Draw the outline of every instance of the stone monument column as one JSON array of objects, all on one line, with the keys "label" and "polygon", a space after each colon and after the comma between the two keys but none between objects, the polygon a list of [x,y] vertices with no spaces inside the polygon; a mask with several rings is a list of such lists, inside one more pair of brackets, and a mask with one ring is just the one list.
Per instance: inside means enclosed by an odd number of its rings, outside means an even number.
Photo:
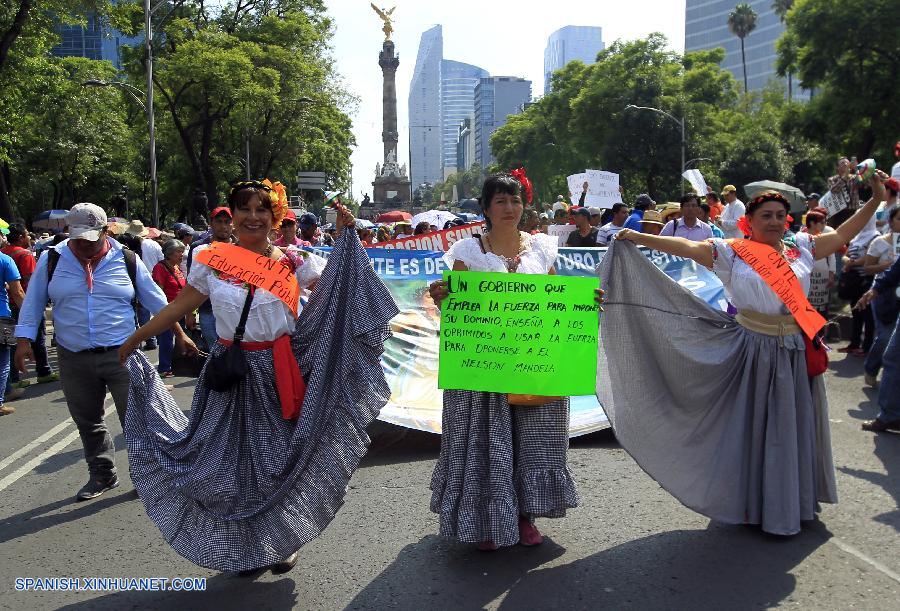
[{"label": "stone monument column", "polygon": [[384,159],[387,160],[392,151],[396,160],[398,141],[397,112],[397,106],[395,76],[399,63],[399,58],[395,55],[394,42],[385,39],[379,58],[379,64],[383,73],[383,131]]}]

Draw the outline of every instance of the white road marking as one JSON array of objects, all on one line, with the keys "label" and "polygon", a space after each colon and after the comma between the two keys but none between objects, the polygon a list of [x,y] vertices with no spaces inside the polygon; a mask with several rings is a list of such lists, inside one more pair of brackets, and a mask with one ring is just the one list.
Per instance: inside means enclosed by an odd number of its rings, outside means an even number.
[{"label": "white road marking", "polygon": [[[2,479],[0,479],[0,492],[29,473],[36,467],[42,463],[47,459],[62,451],[78,437],[80,433],[76,430],[67,435],[61,440],[23,465],[19,468]],[[109,417],[114,410],[114,405],[109,405],[104,412],[104,418]],[[107,401],[110,397],[107,394]]]},{"label": "white road marking", "polygon": [[14,452],[1,461],[0,459],[0,470],[4,469],[34,448],[42,444],[70,426],[74,426],[74,423],[70,417],[45,433],[32,441],[20,449]]},{"label": "white road marking", "polygon": [[836,546],[840,549],[850,554],[868,564],[896,582],[900,583],[900,576],[882,563],[876,560],[871,558],[859,550],[836,537],[833,536],[827,540]]}]

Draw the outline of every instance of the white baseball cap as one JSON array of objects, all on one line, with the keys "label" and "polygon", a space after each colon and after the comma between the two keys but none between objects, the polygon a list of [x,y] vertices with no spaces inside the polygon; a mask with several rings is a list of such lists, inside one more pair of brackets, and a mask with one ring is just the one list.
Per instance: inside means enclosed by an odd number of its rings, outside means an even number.
[{"label": "white baseball cap", "polygon": [[66,222],[68,226],[70,239],[82,239],[90,241],[97,241],[100,237],[102,231],[107,228],[107,216],[103,209],[96,205],[91,203],[79,203],[71,208],[66,218]]}]

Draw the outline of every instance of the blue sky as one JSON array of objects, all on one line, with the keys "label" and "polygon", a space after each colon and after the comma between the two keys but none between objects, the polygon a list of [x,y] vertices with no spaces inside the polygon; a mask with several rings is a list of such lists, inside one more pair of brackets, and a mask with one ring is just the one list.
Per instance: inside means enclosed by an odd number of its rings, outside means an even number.
[{"label": "blue sky", "polygon": [[[543,55],[549,34],[566,25],[601,26],[606,45],[617,39],[636,39],[658,30],[667,36],[674,51],[683,51],[685,0],[630,0],[626,2],[611,2],[607,0],[500,1],[494,0],[458,0],[435,2],[428,0],[382,0],[376,5],[389,8],[396,5],[393,38],[400,61],[397,77],[399,140],[399,161],[408,163],[408,135],[407,98],[421,33],[436,24],[443,25],[444,58],[475,64],[495,75],[521,76],[532,80],[535,97],[543,92]],[[381,74],[377,58],[383,39],[382,22],[369,5],[369,0],[327,0],[326,4],[335,24],[333,56],[346,87],[359,98],[360,104],[353,114],[354,132],[358,143],[353,155],[353,192],[360,200],[363,192],[370,192],[376,163],[382,159]]]}]

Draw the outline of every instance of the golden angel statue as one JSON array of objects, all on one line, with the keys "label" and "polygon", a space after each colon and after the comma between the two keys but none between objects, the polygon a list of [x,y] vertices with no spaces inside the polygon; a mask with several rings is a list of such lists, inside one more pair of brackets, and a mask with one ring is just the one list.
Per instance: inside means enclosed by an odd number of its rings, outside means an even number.
[{"label": "golden angel statue", "polygon": [[384,22],[383,31],[385,35],[385,40],[390,40],[393,29],[392,24],[393,22],[391,18],[396,6],[391,8],[390,10],[379,8],[372,2],[371,6],[374,10]]}]

